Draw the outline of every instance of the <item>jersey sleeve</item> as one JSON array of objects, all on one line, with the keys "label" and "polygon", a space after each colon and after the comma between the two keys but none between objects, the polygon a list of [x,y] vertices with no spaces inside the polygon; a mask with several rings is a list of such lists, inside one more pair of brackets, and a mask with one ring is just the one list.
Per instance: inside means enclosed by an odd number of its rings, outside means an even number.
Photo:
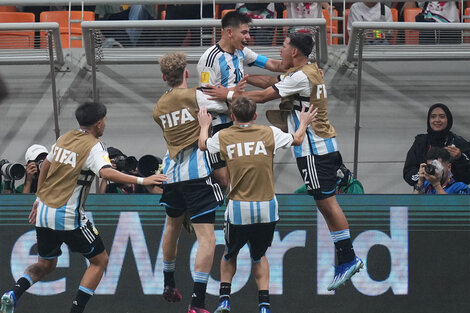
[{"label": "jersey sleeve", "polygon": [[219,133],[217,133],[212,136],[213,137],[208,138],[206,142],[206,146],[209,152],[212,154],[219,152],[220,152],[220,148]]},{"label": "jersey sleeve", "polygon": [[266,56],[255,53],[254,51],[246,47],[243,49],[244,59],[244,63],[250,66],[254,65],[261,68],[265,68],[266,63],[268,59]]},{"label": "jersey sleeve", "polygon": [[228,108],[226,103],[221,101],[209,100],[210,96],[207,95],[202,92],[202,90],[198,89],[196,91],[197,102],[199,107],[206,107],[208,111],[209,112],[224,113],[228,111]]},{"label": "jersey sleeve", "polygon": [[292,74],[286,75],[281,75],[281,81],[280,81],[272,86],[278,94],[282,97],[291,96],[289,95],[297,94],[304,90],[309,88],[310,84],[309,80],[303,72],[299,71]]},{"label": "jersey sleeve", "polygon": [[94,172],[98,177],[99,175],[100,177],[99,172],[103,167],[107,166],[111,167],[112,166],[109,158],[109,155],[103,143],[99,142],[95,144],[91,150],[85,163],[84,169],[89,169]]},{"label": "jersey sleeve", "polygon": [[278,149],[282,148],[285,149],[290,148],[293,142],[293,138],[292,134],[283,132],[283,131],[276,127],[272,126],[270,126],[273,132],[274,139],[275,143],[275,147],[274,154]]}]

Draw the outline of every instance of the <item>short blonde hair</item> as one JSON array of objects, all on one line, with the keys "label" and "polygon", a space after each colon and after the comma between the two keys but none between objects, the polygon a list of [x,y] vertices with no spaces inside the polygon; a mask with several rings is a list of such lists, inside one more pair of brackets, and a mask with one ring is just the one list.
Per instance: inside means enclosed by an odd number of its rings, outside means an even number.
[{"label": "short blonde hair", "polygon": [[183,77],[187,63],[187,58],[185,53],[179,52],[172,52],[163,56],[159,61],[161,71],[165,76],[167,83],[170,87],[174,87],[180,85],[183,81]]}]

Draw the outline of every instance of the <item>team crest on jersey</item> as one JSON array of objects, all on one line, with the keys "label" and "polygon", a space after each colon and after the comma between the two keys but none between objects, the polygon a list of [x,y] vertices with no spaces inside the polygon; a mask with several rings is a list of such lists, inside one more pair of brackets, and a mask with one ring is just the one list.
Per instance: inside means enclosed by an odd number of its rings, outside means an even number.
[{"label": "team crest on jersey", "polygon": [[93,225],[92,228],[93,232],[97,237],[99,234],[99,233],[96,227]]},{"label": "team crest on jersey", "polygon": [[201,72],[200,81],[202,83],[209,83],[210,75],[208,72]]}]

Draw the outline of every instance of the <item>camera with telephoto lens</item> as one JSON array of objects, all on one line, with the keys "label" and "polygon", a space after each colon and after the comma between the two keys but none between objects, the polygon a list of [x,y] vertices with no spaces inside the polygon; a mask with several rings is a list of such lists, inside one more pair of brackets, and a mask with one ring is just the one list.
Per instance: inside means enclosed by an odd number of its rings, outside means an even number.
[{"label": "camera with telephoto lens", "polygon": [[18,163],[10,163],[8,160],[4,159],[0,161],[0,173],[5,179],[5,181],[18,180],[22,179],[25,175],[26,171],[23,165],[22,165]]},{"label": "camera with telephoto lens", "polygon": [[429,175],[433,175],[434,176],[436,171],[436,167],[432,164],[426,164],[424,168],[425,172]]},{"label": "camera with telephoto lens", "polygon": [[132,156],[126,157],[121,155],[114,157],[115,165],[116,163],[116,168],[118,171],[122,171],[129,172],[136,170],[138,162],[136,158]]}]

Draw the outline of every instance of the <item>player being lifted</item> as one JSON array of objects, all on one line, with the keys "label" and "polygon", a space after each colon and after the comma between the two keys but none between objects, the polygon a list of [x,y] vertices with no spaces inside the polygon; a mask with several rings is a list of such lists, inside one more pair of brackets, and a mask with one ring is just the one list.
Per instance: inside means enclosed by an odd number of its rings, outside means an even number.
[{"label": "player being lifted", "polygon": [[[220,41],[216,44],[205,51],[198,63],[197,68],[200,78],[200,86],[222,86],[221,91],[225,94],[220,100],[231,102],[233,93],[233,88],[244,76],[244,65],[255,66],[275,72],[283,72],[288,69],[282,67],[281,61],[270,59],[265,56],[257,54],[247,47],[248,41],[250,40],[249,25],[251,18],[236,11],[230,11],[221,19],[222,33]],[[220,159],[220,154],[211,155],[211,164],[214,169],[214,174],[216,179],[221,185],[225,189],[229,180],[224,161]],[[221,114],[209,110],[213,117],[212,126],[212,133],[215,134],[221,129],[229,127],[233,124],[228,114]],[[246,82],[250,83],[250,79]]]},{"label": "player being lifted", "polygon": [[312,105],[308,111],[303,110],[300,114],[300,123],[296,132],[292,134],[282,132],[279,128],[273,126],[253,125],[257,117],[256,110],[256,103],[248,98],[241,97],[232,102],[231,109],[231,115],[234,125],[215,134],[212,138],[208,138],[209,128],[211,124],[211,115],[202,107],[198,115],[201,128],[199,139],[199,147],[212,153],[219,152],[227,162],[227,166],[230,178],[227,209],[225,213],[225,235],[226,245],[225,254],[222,258],[220,267],[221,277],[219,304],[215,313],[225,313],[230,311],[230,303],[231,283],[237,267],[237,256],[241,248],[248,242],[251,256],[254,263],[253,270],[258,288],[259,313],[270,313],[269,286],[269,264],[265,254],[272,241],[276,223],[279,218],[277,201],[274,192],[273,159],[277,149],[288,148],[292,145],[300,145],[303,141],[307,127],[314,121],[316,114]]},{"label": "player being lifted", "polygon": [[[233,97],[245,96],[259,103],[281,98],[285,111],[279,111],[278,119],[286,123],[289,132],[295,132],[299,126],[299,118],[302,107],[308,107],[312,105],[319,110],[316,121],[307,128],[307,134],[302,144],[293,148],[299,171],[303,179],[309,194],[313,196],[319,209],[326,221],[336,249],[337,263],[333,280],[328,286],[328,290],[334,290],[342,285],[364,266],[363,261],[355,255],[352,244],[347,220],[336,199],[335,193],[337,178],[336,173],[342,162],[342,158],[337,146],[336,137],[336,131],[330,123],[327,116],[327,92],[321,72],[316,64],[310,63],[309,56],[313,48],[313,40],[309,34],[295,33],[289,35],[284,41],[280,54],[282,59],[283,67],[289,68],[285,74],[279,77],[273,77],[261,75],[250,75],[249,79],[252,84],[265,89],[240,93],[236,92]],[[223,99],[225,93],[218,88],[206,90],[214,99]]]}]

